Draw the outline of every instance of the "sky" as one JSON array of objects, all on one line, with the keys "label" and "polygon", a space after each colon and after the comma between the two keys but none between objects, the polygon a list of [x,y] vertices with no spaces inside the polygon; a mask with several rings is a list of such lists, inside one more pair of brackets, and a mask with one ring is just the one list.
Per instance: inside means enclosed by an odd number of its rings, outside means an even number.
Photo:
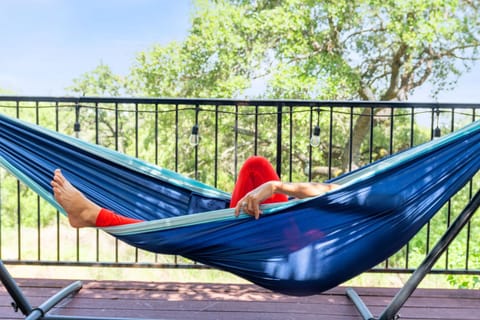
[{"label": "sky", "polygon": [[187,33],[190,25],[191,0],[0,0],[0,88],[21,95],[64,95],[66,87],[72,85],[74,79],[103,63],[109,65],[115,73],[126,75],[137,53],[146,50],[156,44],[166,44],[175,40],[182,41]]},{"label": "sky", "polygon": [[[10,94],[23,95],[58,96],[66,95],[66,88],[72,84],[74,79],[93,69],[102,63],[110,66],[114,73],[126,75],[138,52],[146,51],[155,44],[164,45],[172,41],[182,41],[189,31],[192,0],[0,0],[0,89],[7,90]],[[459,81],[455,90],[441,93],[437,99],[431,99],[429,85],[419,89],[408,100],[415,102],[480,102],[480,62],[478,62],[470,73],[465,74]]]}]

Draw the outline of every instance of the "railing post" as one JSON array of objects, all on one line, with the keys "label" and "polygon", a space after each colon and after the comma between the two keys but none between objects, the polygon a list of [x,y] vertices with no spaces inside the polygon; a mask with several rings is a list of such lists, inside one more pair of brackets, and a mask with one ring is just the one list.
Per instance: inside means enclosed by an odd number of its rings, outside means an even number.
[{"label": "railing post", "polygon": [[282,103],[277,106],[277,139],[276,144],[277,148],[276,153],[276,170],[277,174],[281,179],[282,163],[282,118],[283,108],[284,104]]}]

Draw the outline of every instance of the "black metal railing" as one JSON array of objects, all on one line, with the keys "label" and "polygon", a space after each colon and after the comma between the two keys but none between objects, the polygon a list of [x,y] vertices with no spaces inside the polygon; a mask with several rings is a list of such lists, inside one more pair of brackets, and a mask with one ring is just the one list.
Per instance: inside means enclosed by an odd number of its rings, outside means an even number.
[{"label": "black metal railing", "polygon": [[[61,97],[30,97],[0,96],[0,112],[38,124],[47,128],[122,152],[175,171],[227,191],[232,190],[240,164],[251,154],[264,155],[271,160],[284,181],[324,181],[392,154],[455,130],[477,119],[480,109],[478,104],[380,102],[196,99]],[[156,255],[132,248],[97,230],[72,229],[54,209],[3,169],[0,169],[0,258],[8,263],[56,265],[148,266],[171,268],[205,268],[181,257]],[[402,250],[371,271],[390,272],[409,272],[422,260],[480,185],[478,173]],[[436,266],[434,272],[453,274],[480,274],[480,239],[474,235],[480,233],[480,218],[473,219]]]}]

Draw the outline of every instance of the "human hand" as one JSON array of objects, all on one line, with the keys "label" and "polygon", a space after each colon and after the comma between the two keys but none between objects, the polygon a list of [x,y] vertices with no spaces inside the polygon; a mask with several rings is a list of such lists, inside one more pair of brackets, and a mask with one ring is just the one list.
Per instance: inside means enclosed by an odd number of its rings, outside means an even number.
[{"label": "human hand", "polygon": [[255,217],[255,219],[258,219],[262,213],[260,209],[260,204],[267,199],[271,197],[274,193],[275,188],[273,184],[277,181],[271,181],[263,184],[248,193],[240,200],[238,202],[235,208],[235,216],[238,217],[241,211],[245,212],[245,213]]}]

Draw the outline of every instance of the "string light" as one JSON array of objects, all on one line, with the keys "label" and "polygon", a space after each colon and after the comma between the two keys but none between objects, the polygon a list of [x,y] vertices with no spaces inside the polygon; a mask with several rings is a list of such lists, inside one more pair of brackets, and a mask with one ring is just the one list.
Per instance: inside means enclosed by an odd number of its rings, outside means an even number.
[{"label": "string light", "polygon": [[320,128],[319,124],[320,112],[320,108],[317,108],[317,125],[314,127],[312,137],[311,135],[310,144],[313,147],[318,147],[320,144]]},{"label": "string light", "polygon": [[200,109],[198,103],[195,107],[195,124],[192,128],[190,137],[189,141],[191,146],[195,147],[199,144],[200,140],[198,122],[198,117]]},{"label": "string light", "polygon": [[199,143],[200,139],[199,132],[198,134],[199,129],[198,124],[195,124],[192,128],[192,129],[189,141],[191,146],[197,146]]},{"label": "string light", "polygon": [[437,107],[436,112],[436,128],[434,129],[433,136],[434,138],[438,138],[441,137],[441,129],[439,127],[439,119],[440,111]]},{"label": "string light", "polygon": [[74,130],[76,138],[80,138],[79,137],[81,129],[80,120],[80,105],[77,103],[75,106],[75,117]]},{"label": "string light", "polygon": [[310,140],[310,145],[313,147],[318,147],[320,144],[320,128],[317,124],[314,128],[313,133]]}]

